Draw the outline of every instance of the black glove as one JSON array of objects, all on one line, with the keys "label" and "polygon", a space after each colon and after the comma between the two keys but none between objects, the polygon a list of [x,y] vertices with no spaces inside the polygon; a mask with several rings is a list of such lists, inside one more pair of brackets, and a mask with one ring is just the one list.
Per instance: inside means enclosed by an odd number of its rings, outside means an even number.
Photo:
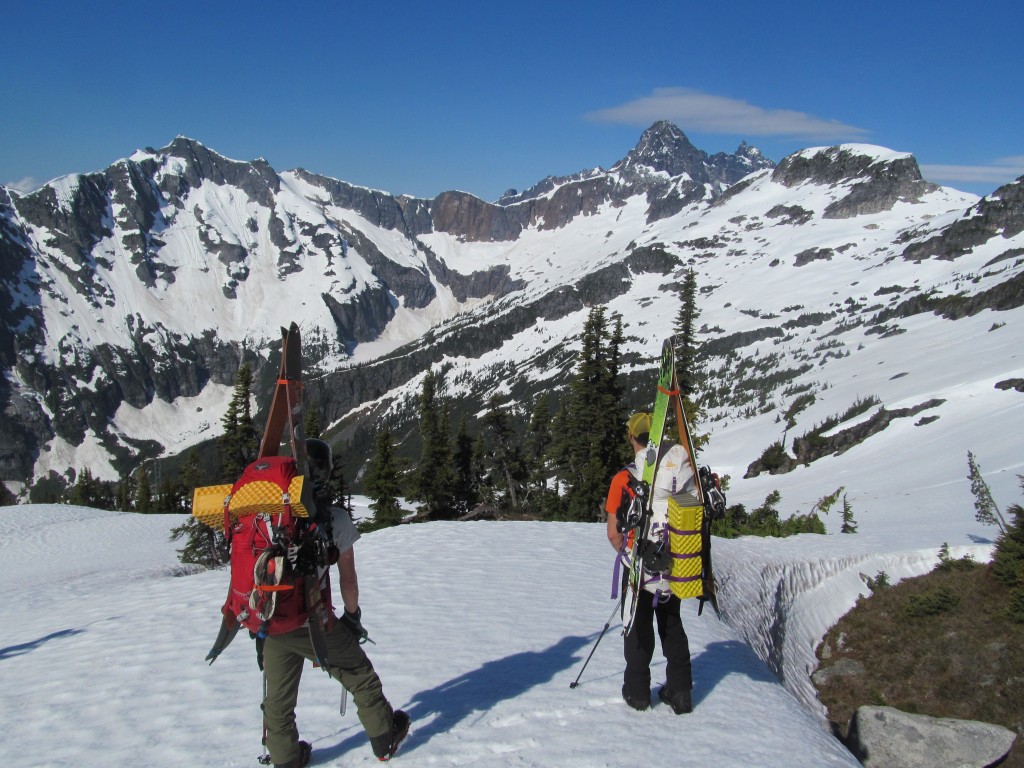
[{"label": "black glove", "polygon": [[356,637],[360,644],[365,643],[368,639],[368,633],[361,623],[361,608],[357,607],[354,613],[345,610],[340,620]]}]

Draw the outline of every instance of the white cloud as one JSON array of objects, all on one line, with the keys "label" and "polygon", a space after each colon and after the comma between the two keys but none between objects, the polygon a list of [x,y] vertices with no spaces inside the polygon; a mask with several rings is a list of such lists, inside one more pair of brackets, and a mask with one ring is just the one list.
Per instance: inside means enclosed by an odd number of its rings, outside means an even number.
[{"label": "white cloud", "polygon": [[930,181],[976,183],[991,183],[1000,184],[1007,183],[1024,174],[1024,156],[1013,156],[998,159],[987,165],[959,165],[925,164],[920,165],[922,176]]},{"label": "white cloud", "polygon": [[31,176],[28,176],[16,181],[3,182],[3,186],[24,194],[35,190],[42,186],[42,182]]},{"label": "white cloud", "polygon": [[659,120],[668,120],[677,124],[685,131],[711,133],[741,134],[747,136],[764,136],[787,135],[826,141],[845,139],[860,139],[869,134],[867,130],[832,120],[823,119],[799,111],[782,109],[766,109],[740,100],[705,93],[691,88],[675,87],[655,89],[651,95],[639,98],[621,105],[588,113],[586,117],[592,120],[647,126]]}]

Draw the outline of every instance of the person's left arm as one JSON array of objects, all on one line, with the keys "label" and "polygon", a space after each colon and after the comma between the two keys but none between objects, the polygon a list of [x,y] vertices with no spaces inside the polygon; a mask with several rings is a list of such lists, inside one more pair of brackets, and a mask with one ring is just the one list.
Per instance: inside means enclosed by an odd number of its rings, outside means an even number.
[{"label": "person's left arm", "polygon": [[345,611],[352,614],[358,613],[359,605],[359,588],[353,547],[350,547],[339,555],[337,562],[340,589]]}]

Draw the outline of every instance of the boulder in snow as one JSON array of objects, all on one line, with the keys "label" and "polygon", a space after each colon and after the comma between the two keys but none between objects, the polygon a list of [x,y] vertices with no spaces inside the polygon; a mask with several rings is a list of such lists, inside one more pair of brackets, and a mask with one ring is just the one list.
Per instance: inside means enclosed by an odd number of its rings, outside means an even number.
[{"label": "boulder in snow", "polygon": [[1001,763],[1012,747],[1017,734],[1001,726],[974,721],[942,718],[906,713],[890,707],[862,706],[856,710],[850,724],[847,745],[866,768],[933,768],[937,766],[956,766],[983,768]]}]

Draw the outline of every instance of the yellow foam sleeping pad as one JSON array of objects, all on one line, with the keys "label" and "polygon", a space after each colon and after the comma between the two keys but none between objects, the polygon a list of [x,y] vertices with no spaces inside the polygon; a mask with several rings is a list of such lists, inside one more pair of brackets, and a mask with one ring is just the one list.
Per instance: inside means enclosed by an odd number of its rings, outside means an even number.
[{"label": "yellow foam sleeping pad", "polygon": [[681,599],[703,597],[703,585],[702,538],[701,533],[704,511],[703,506],[695,503],[695,497],[688,495],[677,497],[670,497],[668,503],[669,544],[672,555],[672,567],[668,577],[672,593]]},{"label": "yellow foam sleeping pad", "polygon": [[[285,507],[281,487],[274,483],[266,481],[247,482],[231,499],[228,507],[230,515],[233,520],[250,514],[261,513],[272,515],[283,514]],[[217,530],[222,530],[224,526],[224,503],[232,488],[231,484],[197,487],[193,495],[192,515],[201,522]],[[302,498],[304,476],[298,474],[290,482],[288,492],[291,502],[291,514],[297,517],[308,517],[308,512]]]}]

